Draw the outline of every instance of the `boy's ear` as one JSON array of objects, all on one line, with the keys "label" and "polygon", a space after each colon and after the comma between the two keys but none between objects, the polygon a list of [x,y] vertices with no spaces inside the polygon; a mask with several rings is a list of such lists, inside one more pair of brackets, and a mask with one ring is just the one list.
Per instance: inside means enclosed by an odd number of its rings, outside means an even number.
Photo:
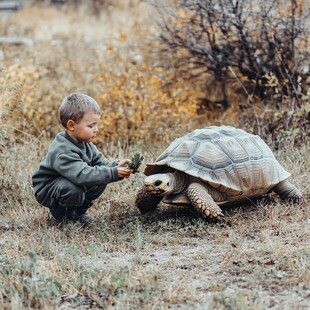
[{"label": "boy's ear", "polygon": [[67,123],[67,129],[70,130],[74,130],[74,128],[75,122],[72,120],[68,120]]}]

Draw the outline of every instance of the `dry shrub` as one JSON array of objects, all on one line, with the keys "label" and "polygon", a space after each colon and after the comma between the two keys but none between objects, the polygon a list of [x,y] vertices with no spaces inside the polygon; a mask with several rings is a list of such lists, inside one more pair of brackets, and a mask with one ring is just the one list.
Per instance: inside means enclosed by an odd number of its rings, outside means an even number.
[{"label": "dry shrub", "polygon": [[[304,1],[243,1],[221,0],[195,1],[180,0],[173,2],[175,6],[157,4],[158,10],[162,18],[160,25],[161,29],[161,38],[166,47],[164,51],[175,54],[182,49],[188,53],[177,59],[171,65],[185,67],[189,74],[193,74],[193,68],[200,71],[199,77],[205,73],[211,74],[218,83],[222,85],[222,89],[225,99],[229,100],[226,93],[226,87],[231,81],[231,67],[243,79],[248,92],[264,98],[272,96],[275,92],[269,87],[270,75],[278,82],[277,86],[280,91],[276,94],[295,96],[299,95],[297,88],[300,81],[304,82],[309,72],[308,63],[309,59],[308,42],[309,37],[308,22],[310,12],[309,7]],[[188,70],[189,63],[192,67]]]},{"label": "dry shrub", "polygon": [[[0,115],[1,119],[0,126],[0,208],[0,215],[7,209],[1,206],[8,206],[13,209],[18,206],[24,203],[26,197],[32,197],[32,193],[29,189],[29,181],[28,174],[33,168],[31,160],[38,155],[34,150],[36,146],[34,138],[22,131],[23,121],[18,118],[22,106],[23,86],[16,77],[13,82],[9,71],[2,70],[3,75],[0,78]],[[21,145],[27,145],[28,149],[27,157],[21,150]]]},{"label": "dry shrub", "polygon": [[29,134],[34,134],[38,135],[43,131],[44,131],[54,124],[57,120],[56,116],[57,110],[54,105],[48,103],[54,102],[53,93],[48,95],[44,93],[44,88],[40,88],[41,78],[45,70],[34,65],[28,65],[16,64],[7,68],[2,78],[0,78],[0,82],[5,83],[8,89],[15,89],[19,94],[19,100],[9,100],[8,107],[10,111],[10,116],[6,123],[17,132],[25,132]]},{"label": "dry shrub", "polygon": [[[126,139],[129,143],[137,141],[157,141],[162,139],[167,136],[174,126],[187,123],[197,115],[198,102],[197,101],[197,91],[194,84],[189,82],[185,84],[183,80],[175,80],[171,84],[171,73],[165,71],[160,68],[153,65],[149,59],[143,59],[139,62],[134,61],[127,64],[122,72],[117,72],[111,69],[98,77],[102,81],[105,88],[103,93],[98,98],[99,103],[103,109],[104,115],[101,124],[104,139],[114,140],[120,138]],[[126,59],[119,53],[119,63],[126,63]],[[140,60],[140,55],[135,56]]]},{"label": "dry shrub", "polygon": [[[10,66],[6,69],[5,78],[9,85],[18,85],[20,92],[20,101],[11,102],[10,108],[12,112],[11,117],[12,126],[18,130],[38,136],[45,134],[53,137],[60,128],[58,118],[58,109],[61,101],[65,95],[76,90],[82,90],[96,98],[102,109],[103,115],[100,125],[101,132],[96,142],[111,141],[122,139],[131,143],[141,140],[158,140],[169,133],[174,126],[189,122],[197,113],[197,92],[194,85],[190,83],[185,84],[181,79],[170,82],[171,74],[153,65],[151,60],[138,55],[131,62],[118,50],[112,48],[104,55],[108,60],[89,68],[92,75],[88,84],[88,89],[82,86],[89,75],[82,74],[84,67],[75,66],[80,58],[71,58],[72,64],[65,62],[66,57],[62,56],[63,62],[52,70],[40,64],[23,65],[21,64]],[[76,76],[75,82],[77,86],[57,82],[69,75]],[[115,66],[108,65],[115,62]],[[68,67],[71,69],[69,74]]]},{"label": "dry shrub", "polygon": [[273,142],[276,149],[280,149],[284,146],[299,147],[303,145],[309,145],[310,139],[310,106],[309,102],[303,102],[300,106],[290,102],[292,104],[287,104],[284,108],[278,109],[271,109],[262,114],[261,119],[261,134],[265,139]]},{"label": "dry shrub", "polygon": [[256,97],[250,98],[252,101],[244,105],[234,104],[230,110],[228,110],[226,114],[234,115],[236,120],[236,124],[240,124],[244,128],[261,136],[275,149],[280,149],[284,146],[296,147],[300,147],[304,145],[309,145],[310,141],[310,80],[309,78],[304,84],[305,92],[300,99],[287,97],[281,98],[275,96],[270,100],[260,100]]},{"label": "dry shrub", "polygon": [[[73,28],[80,24],[80,12],[65,12],[50,8],[28,7],[13,16],[10,22],[18,23],[18,29],[25,29],[24,34],[34,38],[33,47],[4,47],[4,65],[6,65],[2,79],[6,78],[8,84],[18,84],[20,95],[20,102],[12,102],[10,108],[13,112],[10,118],[11,126],[20,131],[39,137],[45,136],[52,138],[61,128],[58,118],[58,109],[63,98],[70,93],[77,91],[83,92],[95,98],[102,108],[103,116],[100,125],[101,132],[96,142],[101,143],[120,139],[131,144],[137,142],[162,140],[172,135],[172,131],[179,125],[187,125],[195,118],[198,109],[196,84],[176,78],[172,80],[172,71],[165,70],[157,66],[156,46],[149,44],[154,38],[149,29],[142,28],[139,14],[128,23],[133,31],[117,29],[113,31],[101,24],[108,21],[104,18],[92,19],[90,24],[98,29],[98,35],[89,33],[88,23],[76,32]],[[55,22],[58,11],[60,24],[66,27],[67,31],[61,31]],[[45,34],[44,41],[39,29],[41,27],[49,27],[50,31]],[[47,21],[42,25],[41,16]],[[18,60],[18,64],[12,65],[13,60]],[[9,22],[6,29],[11,29]],[[124,16],[128,17],[127,10]]]},{"label": "dry shrub", "polygon": [[263,136],[267,140],[275,142],[275,147],[289,143],[296,147],[309,141],[309,86],[309,31],[308,22],[310,13],[308,4],[304,1],[246,1],[218,0],[198,1],[177,0],[165,6],[154,1],[161,17],[159,24],[162,41],[164,45],[163,56],[167,61],[166,66],[181,69],[183,78],[193,77],[201,89],[200,118],[209,120],[216,118],[217,122],[236,125]]},{"label": "dry shrub", "polygon": [[[22,52],[24,57],[19,64],[11,65],[9,61],[0,82],[19,88],[19,100],[10,101],[10,126],[18,131],[26,132],[39,137],[45,135],[52,137],[61,129],[58,119],[58,109],[62,98],[73,91],[82,91],[94,97],[99,103],[103,111],[97,143],[113,142],[117,140],[123,140],[130,144],[163,141],[169,142],[178,133],[183,134],[182,129],[215,124],[228,124],[240,126],[253,132],[262,134],[264,138],[277,140],[277,145],[292,136],[295,145],[305,142],[309,133],[309,94],[304,94],[304,99],[283,97],[279,83],[273,83],[273,75],[268,77],[265,87],[274,94],[281,93],[281,96],[274,95],[272,100],[262,100],[258,97],[248,103],[249,95],[244,88],[249,81],[237,72],[230,72],[226,87],[226,94],[223,99],[223,92],[216,79],[209,76],[207,81],[195,78],[200,70],[190,66],[186,68],[195,75],[191,78],[170,65],[174,58],[185,57],[184,50],[178,50],[164,59],[159,58],[159,47],[147,42],[154,40],[154,35],[136,24],[136,34],[129,41],[128,34],[120,32],[104,45],[99,41],[85,41],[77,35],[71,38],[68,33],[56,33],[50,36],[54,43],[36,43],[33,49],[22,48],[18,51],[9,48],[4,50],[5,55],[11,55],[12,59]],[[230,108],[226,110],[225,96],[230,98]],[[28,8],[25,15],[40,12]],[[208,102],[200,99],[207,97],[213,99]],[[68,15],[73,22],[76,15]],[[22,12],[19,17],[22,23]],[[222,109],[213,109],[218,106]],[[29,26],[30,31],[35,31]],[[48,15],[48,11],[42,10]]]}]

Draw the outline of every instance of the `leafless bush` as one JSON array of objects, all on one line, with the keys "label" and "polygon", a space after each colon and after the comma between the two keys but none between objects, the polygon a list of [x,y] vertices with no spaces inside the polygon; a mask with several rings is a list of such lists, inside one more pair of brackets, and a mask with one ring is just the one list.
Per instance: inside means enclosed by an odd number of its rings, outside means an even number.
[{"label": "leafless bush", "polygon": [[310,10],[305,1],[293,0],[286,1],[268,0],[242,1],[234,0],[176,0],[172,6],[161,4],[156,4],[161,16],[161,39],[165,46],[164,51],[173,55],[175,61],[170,63],[179,68],[183,68],[187,75],[206,78],[211,75],[216,83],[220,84],[224,99],[224,105],[228,105],[227,87],[232,80],[239,82],[246,96],[256,95],[262,98],[278,97],[280,99],[286,96],[300,98],[304,92],[303,84],[309,74],[309,25]]}]

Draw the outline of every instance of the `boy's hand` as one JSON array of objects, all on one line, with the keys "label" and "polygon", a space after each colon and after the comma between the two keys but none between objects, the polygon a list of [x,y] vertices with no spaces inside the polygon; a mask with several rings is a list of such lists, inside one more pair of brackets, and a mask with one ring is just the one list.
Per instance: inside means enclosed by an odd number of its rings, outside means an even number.
[{"label": "boy's hand", "polygon": [[133,170],[128,168],[127,166],[126,168],[126,164],[127,164],[131,162],[129,159],[125,159],[121,161],[120,161],[118,165],[118,174],[120,178],[128,178],[133,172]]},{"label": "boy's hand", "polygon": [[139,172],[139,170],[138,170],[144,159],[144,158],[141,154],[137,152],[138,153],[135,153],[131,160],[131,162],[127,163],[126,166],[134,171],[132,172],[135,173]]}]

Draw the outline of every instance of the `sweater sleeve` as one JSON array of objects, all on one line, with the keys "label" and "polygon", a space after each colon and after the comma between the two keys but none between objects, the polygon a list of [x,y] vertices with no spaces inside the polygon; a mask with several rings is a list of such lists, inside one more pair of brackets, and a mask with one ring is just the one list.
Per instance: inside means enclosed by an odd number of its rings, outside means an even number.
[{"label": "sweater sleeve", "polygon": [[77,154],[73,153],[60,153],[55,159],[53,164],[54,168],[59,174],[68,179],[78,186],[87,186],[112,183],[119,180],[117,166],[112,167],[105,165],[100,165],[90,166],[80,158]]},{"label": "sweater sleeve", "polygon": [[93,147],[94,156],[93,165],[105,166],[114,167],[119,165],[117,164],[121,161],[119,160],[109,161],[109,160],[105,158],[103,154],[94,146]]}]

